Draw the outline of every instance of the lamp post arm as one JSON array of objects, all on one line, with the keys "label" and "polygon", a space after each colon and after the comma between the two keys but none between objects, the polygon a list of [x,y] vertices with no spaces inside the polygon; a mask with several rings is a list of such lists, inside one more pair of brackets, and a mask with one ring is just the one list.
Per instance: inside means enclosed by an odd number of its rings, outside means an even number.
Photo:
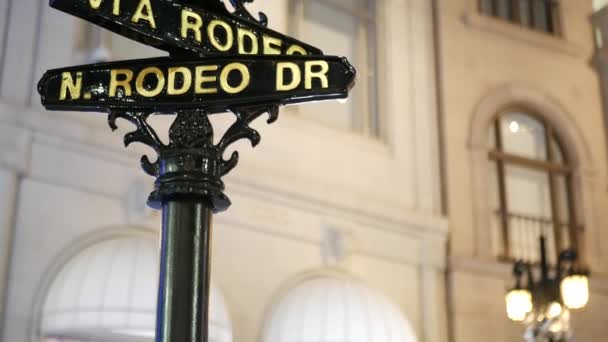
[{"label": "lamp post arm", "polygon": [[549,279],[549,267],[547,257],[546,243],[546,239],[544,235],[541,235],[540,240],[541,262],[541,272],[542,280],[545,281]]}]

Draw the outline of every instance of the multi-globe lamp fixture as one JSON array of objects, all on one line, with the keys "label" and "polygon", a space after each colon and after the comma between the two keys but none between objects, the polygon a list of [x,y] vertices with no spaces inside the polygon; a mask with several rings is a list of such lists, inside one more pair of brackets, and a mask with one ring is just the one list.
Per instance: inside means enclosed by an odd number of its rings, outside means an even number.
[{"label": "multi-globe lamp fixture", "polygon": [[573,250],[563,251],[559,256],[557,266],[553,267],[548,264],[547,258],[545,237],[541,236],[540,241],[541,255],[540,266],[540,279],[535,279],[535,264],[520,262],[515,263],[513,272],[516,278],[515,287],[506,294],[506,306],[509,319],[519,322],[530,321],[543,322],[555,319],[561,316],[567,310],[575,310],[584,308],[589,300],[589,282],[588,273],[580,268],[577,263],[577,253]]}]

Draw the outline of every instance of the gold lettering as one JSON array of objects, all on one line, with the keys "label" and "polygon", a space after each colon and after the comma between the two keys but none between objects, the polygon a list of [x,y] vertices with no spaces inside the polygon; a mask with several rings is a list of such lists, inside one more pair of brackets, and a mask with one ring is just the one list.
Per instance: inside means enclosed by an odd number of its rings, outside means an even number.
[{"label": "gold lettering", "polygon": [[[168,75],[168,89],[167,91],[168,95],[182,95],[186,93],[190,88],[192,84],[192,76],[191,72],[188,68],[184,67],[173,67],[169,68]],[[176,76],[178,73],[182,75],[183,81],[180,88],[176,88]]]},{"label": "gold lettering", "polygon": [[[312,81],[315,77],[320,80],[323,88],[329,88],[329,83],[327,74],[329,71],[329,66],[328,62],[324,61],[306,61],[305,64],[305,89],[312,89]],[[316,71],[313,71],[313,67],[320,67],[320,70]]]},{"label": "gold lettering", "polygon": [[[256,35],[252,32],[245,29],[239,28],[237,29],[238,49],[238,54],[250,54],[254,55],[258,53],[259,49]],[[245,47],[245,43],[246,37],[251,43],[251,48],[248,52]]]},{"label": "gold lettering", "polygon": [[264,35],[263,37],[264,53],[266,55],[280,55],[281,53],[280,46],[281,48],[282,43],[283,42],[279,39]]},{"label": "gold lettering", "polygon": [[113,5],[113,15],[117,16],[120,15],[120,0],[114,0]]},{"label": "gold lettering", "polygon": [[[165,85],[166,81],[163,72],[159,68],[155,67],[148,67],[141,71],[138,76],[136,80],[136,89],[139,94],[145,97],[154,97],[159,95],[162,91]],[[152,89],[147,89],[144,83],[147,76],[152,74],[155,75],[157,79],[156,86]]]},{"label": "gold lettering", "polygon": [[307,55],[307,51],[303,48],[297,45],[293,45],[287,50],[286,54],[289,55],[293,55],[297,54],[302,55]]},{"label": "gold lettering", "polygon": [[[248,68],[244,64],[240,63],[231,63],[225,67],[222,71],[220,75],[220,85],[223,90],[227,93],[231,94],[235,94],[242,91],[249,85],[250,81],[250,74]],[[237,86],[234,87],[229,84],[228,77],[232,71],[238,71],[241,75],[241,83]]]},{"label": "gold lettering", "polygon": [[202,86],[206,83],[210,83],[217,82],[217,76],[205,76],[205,72],[211,72],[211,71],[215,72],[219,69],[218,65],[209,65],[205,66],[197,66],[195,70],[196,77],[195,84],[195,94],[212,94],[218,92],[217,88],[205,88]]},{"label": "gold lettering", "polygon": [[60,100],[66,100],[68,96],[68,92],[72,100],[76,100],[80,99],[81,94],[82,82],[82,72],[76,72],[76,80],[75,82],[72,76],[72,73],[68,72],[62,72],[62,79],[60,91]]},{"label": "gold lettering", "polygon": [[195,40],[200,43],[202,42],[202,35],[201,30],[203,23],[202,17],[198,14],[184,9],[182,12],[182,20],[181,33],[181,37],[185,39],[188,37],[188,31],[193,31],[194,33]]},{"label": "gold lettering", "polygon": [[[111,75],[109,91],[109,97],[117,97],[117,91],[118,87],[124,88],[124,96],[132,96],[132,89],[130,83],[133,78],[133,71],[128,69],[111,69]],[[124,79],[118,80],[118,75],[124,76]]]},{"label": "gold lettering", "polygon": [[[232,46],[234,42],[233,32],[231,27],[226,23],[220,20],[212,20],[208,27],[208,33],[211,44],[218,50],[224,52],[228,51]],[[226,42],[222,45],[215,35],[215,31],[218,26],[223,28],[226,33]]]},{"label": "gold lettering", "polygon": [[[299,68],[296,63],[288,62],[281,62],[277,64],[277,70],[276,91],[289,91],[297,88],[301,81],[301,73]],[[292,79],[289,84],[285,84],[285,74],[286,69],[291,71]]]},{"label": "gold lettering", "polygon": [[91,8],[95,9],[99,9],[100,6],[103,0],[89,0],[89,4]]},{"label": "gold lettering", "polygon": [[156,29],[156,25],[150,0],[141,0],[131,20],[133,23],[137,23],[141,20],[144,20],[148,22],[151,28]]}]

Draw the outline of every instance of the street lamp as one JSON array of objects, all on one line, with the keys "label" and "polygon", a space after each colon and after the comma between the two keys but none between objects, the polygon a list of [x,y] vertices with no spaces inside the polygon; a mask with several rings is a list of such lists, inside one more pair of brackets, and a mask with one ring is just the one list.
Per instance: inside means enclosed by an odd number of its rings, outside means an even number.
[{"label": "street lamp", "polygon": [[[532,322],[545,323],[558,318],[570,310],[582,309],[587,305],[589,298],[589,287],[588,272],[582,270],[577,264],[578,258],[577,253],[573,250],[567,250],[560,253],[557,266],[553,267],[548,264],[546,248],[546,238],[541,235],[540,240],[541,256],[540,265],[519,261],[515,263],[513,273],[516,279],[515,286],[506,294],[506,308],[509,319],[518,322]],[[536,266],[540,266],[540,279],[535,279],[535,272]]]},{"label": "street lamp", "polygon": [[561,291],[562,297],[566,306],[571,309],[581,309],[585,307],[588,302],[589,298],[589,281],[587,275],[573,274],[563,279],[561,283]]}]

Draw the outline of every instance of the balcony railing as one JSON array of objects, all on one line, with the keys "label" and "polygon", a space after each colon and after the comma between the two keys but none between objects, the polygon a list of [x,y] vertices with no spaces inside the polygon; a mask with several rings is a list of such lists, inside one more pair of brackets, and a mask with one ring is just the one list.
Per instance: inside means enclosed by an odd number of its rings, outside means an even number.
[{"label": "balcony railing", "polygon": [[[548,261],[552,264],[556,264],[559,253],[564,250],[575,247],[574,237],[577,229],[576,226],[568,222],[558,222],[550,218],[513,213],[505,213],[501,211],[497,211],[495,217],[496,221],[494,225],[499,232],[495,235],[498,239],[494,244],[497,250],[497,256],[502,259],[510,261],[520,260],[525,262],[536,263],[540,261],[539,236],[544,235],[547,242]],[[503,215],[506,215],[506,222],[503,223]],[[503,224],[506,223],[506,231]]]}]

